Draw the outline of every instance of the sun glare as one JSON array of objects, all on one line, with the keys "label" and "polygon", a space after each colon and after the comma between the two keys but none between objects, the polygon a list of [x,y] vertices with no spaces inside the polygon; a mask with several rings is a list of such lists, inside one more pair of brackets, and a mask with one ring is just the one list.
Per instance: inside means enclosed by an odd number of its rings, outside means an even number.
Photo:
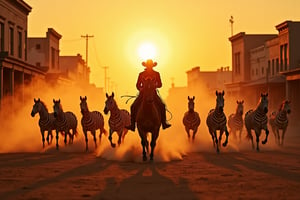
[{"label": "sun glare", "polygon": [[140,59],[144,60],[151,59],[155,59],[156,57],[156,48],[152,43],[146,42],[148,43],[144,43],[139,46],[138,51],[138,52]]}]

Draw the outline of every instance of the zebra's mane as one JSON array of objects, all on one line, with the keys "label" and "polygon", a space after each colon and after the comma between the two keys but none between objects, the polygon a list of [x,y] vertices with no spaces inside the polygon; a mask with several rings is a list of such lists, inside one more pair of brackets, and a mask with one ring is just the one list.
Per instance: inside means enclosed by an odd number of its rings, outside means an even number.
[{"label": "zebra's mane", "polygon": [[40,100],[39,102],[40,102],[47,112],[48,112],[48,109],[46,105],[43,101]]},{"label": "zebra's mane", "polygon": [[278,111],[280,111],[284,109],[284,105],[289,102],[286,101],[288,100],[284,100],[280,105]]}]

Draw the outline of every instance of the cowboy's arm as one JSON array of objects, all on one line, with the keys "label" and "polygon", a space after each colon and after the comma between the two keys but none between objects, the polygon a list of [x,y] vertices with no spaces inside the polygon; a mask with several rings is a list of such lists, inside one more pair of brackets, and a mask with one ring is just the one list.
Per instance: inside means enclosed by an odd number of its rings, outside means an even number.
[{"label": "cowboy's arm", "polygon": [[140,91],[142,88],[142,77],[140,72],[136,85],[136,88]]},{"label": "cowboy's arm", "polygon": [[161,88],[162,86],[161,77],[160,79],[160,75],[157,71],[156,77],[155,80],[156,78],[156,82],[155,85],[156,83],[156,88]]}]

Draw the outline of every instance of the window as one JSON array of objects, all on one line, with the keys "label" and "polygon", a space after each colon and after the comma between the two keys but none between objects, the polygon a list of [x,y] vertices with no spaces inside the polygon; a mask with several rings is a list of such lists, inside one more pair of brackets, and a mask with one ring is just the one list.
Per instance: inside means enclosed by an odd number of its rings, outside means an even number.
[{"label": "window", "polygon": [[277,57],[276,62],[276,73],[280,72],[279,71],[279,59]]},{"label": "window", "polygon": [[280,45],[280,71],[283,71],[283,45]]},{"label": "window", "polygon": [[10,39],[9,46],[9,51],[10,55],[14,55],[14,30],[11,26],[9,29],[9,41]]},{"label": "window", "polygon": [[234,55],[235,68],[235,72],[236,74],[240,74],[240,52],[236,53]]},{"label": "window", "polygon": [[25,43],[24,48],[24,55],[26,62],[27,60],[27,31],[25,31],[24,34],[24,39]]},{"label": "window", "polygon": [[272,75],[274,75],[274,59],[272,59]]},{"label": "window", "polygon": [[4,23],[0,22],[0,52],[3,51],[4,51]]},{"label": "window", "polygon": [[287,70],[287,62],[288,64],[287,59],[287,44],[285,44],[284,47],[284,69]]},{"label": "window", "polygon": [[21,58],[22,58],[22,32],[19,31],[18,34],[18,57]]},{"label": "window", "polygon": [[37,50],[41,49],[41,45],[40,44],[36,44],[36,48]]},{"label": "window", "polygon": [[51,49],[51,64],[53,70],[55,67],[55,50],[52,46]]}]

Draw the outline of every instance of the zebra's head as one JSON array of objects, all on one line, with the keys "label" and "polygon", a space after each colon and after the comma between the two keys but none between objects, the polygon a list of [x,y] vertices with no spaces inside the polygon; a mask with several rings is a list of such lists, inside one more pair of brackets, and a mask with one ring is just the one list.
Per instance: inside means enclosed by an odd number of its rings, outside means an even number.
[{"label": "zebra's head", "polygon": [[244,100],[240,101],[237,100],[237,106],[236,113],[241,114],[239,115],[243,115],[244,107],[243,102],[244,104]]},{"label": "zebra's head", "polygon": [[267,113],[268,111],[268,93],[263,94],[262,92],[261,94],[260,102],[259,107],[264,111],[262,112]]},{"label": "zebra's head", "polygon": [[33,108],[31,114],[32,117],[34,117],[36,113],[40,112],[42,108],[42,105],[39,97],[37,100],[34,98],[34,103]]},{"label": "zebra's head", "polygon": [[220,92],[216,91],[216,97],[217,95],[216,102],[216,110],[220,111],[218,112],[223,112],[224,104],[224,93],[225,95],[224,91]]},{"label": "zebra's head", "polygon": [[282,102],[280,109],[281,110],[285,111],[287,114],[290,114],[291,112],[290,104],[291,102],[287,100],[286,100]]},{"label": "zebra's head", "polygon": [[80,95],[80,101],[81,99],[80,105],[81,113],[83,114],[87,112],[89,112],[88,106],[87,103],[87,97],[85,96],[86,97],[81,97]]},{"label": "zebra's head", "polygon": [[193,111],[194,109],[194,101],[195,97],[194,95],[191,99],[188,95],[188,109],[189,111]]},{"label": "zebra's head", "polygon": [[60,103],[60,99],[58,100],[53,99],[54,106],[53,107],[54,113],[54,117],[56,118],[61,114],[59,113],[63,112],[62,107]]},{"label": "zebra's head", "polygon": [[107,92],[106,95],[107,101],[106,99],[105,104],[104,113],[107,114],[108,114],[109,111],[115,107],[116,107],[116,103],[114,99],[114,92],[111,93],[113,94],[109,96]]}]

